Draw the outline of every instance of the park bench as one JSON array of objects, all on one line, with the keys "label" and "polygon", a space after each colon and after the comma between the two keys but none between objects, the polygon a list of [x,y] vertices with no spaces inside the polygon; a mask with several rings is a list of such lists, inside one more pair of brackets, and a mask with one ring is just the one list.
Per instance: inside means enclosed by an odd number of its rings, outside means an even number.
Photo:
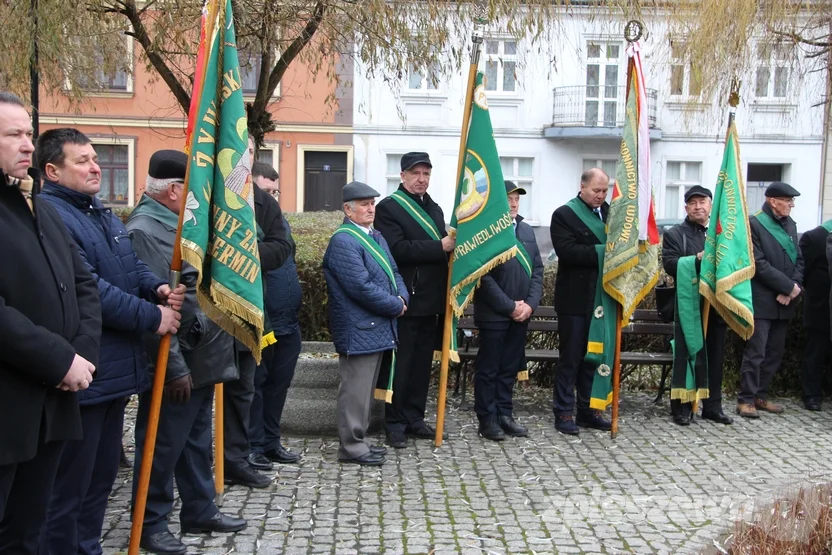
[{"label": "park bench", "polygon": [[[663,367],[656,403],[660,400],[666,388],[666,382],[672,367],[673,358],[670,347],[670,341],[673,337],[674,329],[673,323],[664,322],[655,309],[638,309],[631,318],[630,323],[622,327],[621,368],[621,378],[622,382],[638,365],[655,365]],[[458,353],[461,361],[457,366],[454,396],[461,395],[461,407],[465,406],[467,378],[478,352],[476,330],[472,307],[468,307],[457,326]],[[535,311],[529,323],[528,333],[550,334],[553,345],[558,329],[557,315],[553,306],[540,306]],[[661,352],[645,352],[628,350],[630,339],[644,335],[661,336],[663,346]],[[527,363],[555,363],[560,355],[557,349],[531,349],[527,348],[525,352]]]}]

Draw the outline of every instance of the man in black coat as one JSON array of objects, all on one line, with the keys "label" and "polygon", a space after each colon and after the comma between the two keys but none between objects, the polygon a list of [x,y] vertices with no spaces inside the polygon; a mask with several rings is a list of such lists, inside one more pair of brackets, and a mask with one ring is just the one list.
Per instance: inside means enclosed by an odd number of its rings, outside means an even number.
[{"label": "man in black coat", "polygon": [[767,400],[768,387],[782,360],[785,350],[786,333],[789,320],[794,317],[796,309],[793,301],[802,291],[804,261],[798,245],[796,225],[789,215],[796,196],[801,194],[795,189],[784,182],[774,182],[765,190],[766,200],[761,211],[750,218],[750,227],[755,259],[756,271],[751,283],[754,313],[754,334],[747,342],[743,353],[737,413],[746,418],[759,418],[759,410],[774,413],[783,413],[783,407]]},{"label": "man in black coat", "polygon": [[433,353],[437,343],[447,300],[448,253],[453,250],[456,241],[446,233],[443,211],[427,194],[432,166],[428,153],[411,151],[403,156],[401,162],[401,185],[394,194],[384,199],[377,205],[374,225],[382,234],[389,246],[410,295],[410,301],[406,314],[398,320],[399,344],[394,378],[392,403],[385,406],[386,442],[394,448],[405,448],[406,434],[423,439],[434,439],[435,430],[424,421]]},{"label": "man in black coat", "polygon": [[20,99],[10,93],[0,92],[0,232],[4,239],[0,245],[0,256],[6,262],[0,278],[0,441],[0,553],[12,555],[36,554],[61,454],[67,440],[82,439],[81,417],[76,391],[89,388],[97,364],[101,330],[101,308],[96,284],[81,258],[62,221],[51,205],[33,197],[33,181],[28,175],[34,150],[30,117]]},{"label": "man in black coat", "polygon": [[[712,193],[704,187],[694,186],[686,191],[684,197],[687,216],[682,223],[666,231],[663,236],[662,261],[667,274],[676,279],[679,258],[687,256],[697,256],[696,267],[699,271],[704,250],[706,233],[712,206]],[[703,365],[707,365],[709,397],[703,401],[702,417],[723,424],[730,424],[734,421],[723,412],[721,395],[724,358],[724,348],[727,325],[712,306],[709,315],[705,350],[697,356],[696,365],[697,373]],[[674,422],[680,425],[689,425],[692,418],[691,403],[683,403],[676,399],[671,399],[671,410]],[[685,365],[689,353],[682,342],[677,339],[674,361],[674,365]],[[677,327],[677,338],[681,330]]]},{"label": "man in black coat", "polygon": [[509,180],[505,184],[519,250],[516,257],[498,266],[483,277],[474,297],[474,318],[480,334],[480,345],[476,361],[475,384],[475,409],[480,423],[479,432],[483,437],[495,441],[503,440],[506,434],[518,437],[527,437],[527,429],[513,419],[512,393],[518,371],[525,368],[525,342],[529,319],[539,304],[542,293],[544,267],[532,228],[518,215],[520,196],[527,192]]},{"label": "man in black coat", "polygon": [[[558,317],[559,341],[559,360],[556,368],[553,401],[556,430],[573,436],[579,433],[578,426],[606,430],[610,430],[610,424],[601,413],[589,407],[594,371],[592,366],[584,362],[598,275],[598,253],[595,246],[605,243],[606,235],[598,237],[575,210],[606,222],[609,206],[605,199],[609,188],[609,178],[602,169],[594,168],[585,172],[581,177],[580,191],[577,197],[553,213],[550,228],[551,240],[558,258],[558,267],[555,290],[555,307]],[[577,390],[577,426],[574,418]]]},{"label": "man in black coat", "polygon": [[812,411],[820,411],[823,395],[822,391],[824,372],[827,368],[827,357],[830,345],[830,284],[829,265],[827,257],[827,240],[832,228],[832,219],[801,235],[799,245],[804,261],[804,293],[803,326],[806,332],[806,341],[801,378],[803,393],[802,398],[806,409]]}]

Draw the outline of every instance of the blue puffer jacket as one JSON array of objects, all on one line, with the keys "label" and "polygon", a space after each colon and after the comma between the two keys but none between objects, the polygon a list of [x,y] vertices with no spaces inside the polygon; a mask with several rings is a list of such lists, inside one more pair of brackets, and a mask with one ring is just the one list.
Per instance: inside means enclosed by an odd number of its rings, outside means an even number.
[{"label": "blue puffer jacket", "polygon": [[156,277],[136,255],[125,227],[111,209],[104,207],[98,199],[47,181],[44,185],[40,197],[54,205],[77,245],[81,255],[96,280],[101,300],[103,322],[99,364],[92,383],[88,389],[79,393],[80,404],[96,404],[143,391],[149,386],[146,355],[140,340],[142,332],[155,332],[161,321],[161,314],[156,305],[155,290],[167,282]]},{"label": "blue puffer jacket", "polygon": [[345,233],[336,233],[330,240],[323,262],[323,267],[328,289],[329,309],[329,328],[338,354],[354,355],[367,354],[395,349],[397,344],[396,320],[402,308],[401,296],[407,304],[409,298],[406,288],[387,244],[380,232],[373,230],[373,237],[383,248],[392,266],[398,289],[393,288],[389,278],[383,269],[355,238]]},{"label": "blue puffer jacket", "polygon": [[264,300],[271,329],[276,336],[290,335],[299,329],[298,314],[302,301],[302,293],[297,272],[297,267],[294,256],[296,250],[289,223],[284,217],[283,222],[287,237],[292,246],[292,252],[284,264],[277,269],[266,273],[266,295]]}]

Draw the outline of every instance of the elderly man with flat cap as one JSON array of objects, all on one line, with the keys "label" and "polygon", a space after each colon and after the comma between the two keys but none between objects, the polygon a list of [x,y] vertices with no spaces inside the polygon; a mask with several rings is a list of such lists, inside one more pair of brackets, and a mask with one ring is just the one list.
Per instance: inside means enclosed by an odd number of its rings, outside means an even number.
[{"label": "elderly man with flat cap", "polygon": [[[183,262],[180,281],[187,287],[181,309],[181,326],[170,344],[167,372],[140,546],[146,551],[157,554],[178,555],[187,553],[187,547],[169,531],[169,520],[174,501],[173,480],[176,479],[181,505],[179,522],[183,534],[236,532],[246,527],[246,521],[220,512],[214,502],[215,492],[211,462],[213,393],[215,384],[237,379],[239,375],[235,362],[234,339],[206,317],[199,307],[196,292],[198,273],[196,268]],[[145,192],[126,225],[137,254],[157,276],[163,279],[169,275],[188,159],[183,152],[162,149],[151,156]],[[142,462],[143,447],[149,420],[151,393],[147,391],[140,395],[135,427],[136,449],[134,476],[138,477]],[[154,372],[161,336],[145,333],[144,344],[150,360],[149,371]],[[133,500],[134,504],[138,480],[133,481]]]},{"label": "elderly man with flat cap", "polygon": [[[730,424],[734,421],[723,412],[721,394],[724,358],[724,347],[727,325],[711,306],[708,321],[708,328],[704,349],[697,353],[694,365],[694,373],[699,387],[693,390],[686,389],[685,377],[689,356],[679,315],[676,319],[673,378],[671,389],[671,414],[675,423],[682,426],[688,426],[693,418],[691,394],[695,396],[697,390],[707,388],[710,394],[703,401],[702,418],[723,424]],[[702,186],[692,186],[684,194],[686,217],[682,223],[667,230],[663,236],[662,260],[665,271],[677,280],[680,260],[687,258],[683,263],[684,271],[694,270],[689,274],[698,275],[704,250],[707,228],[712,207],[712,192]],[[692,307],[680,307],[681,311]],[[702,304],[701,298],[699,308],[701,313]]]},{"label": "elderly man with flat cap", "polygon": [[786,332],[789,320],[795,316],[795,300],[802,290],[804,262],[798,243],[796,224],[790,215],[794,200],[800,193],[788,184],[774,181],[765,191],[766,199],[761,211],[750,217],[750,227],[754,250],[756,271],[751,283],[753,300],[755,331],[744,348],[738,397],[737,413],[746,418],[759,418],[759,411],[782,413],[784,408],[767,400],[769,384],[780,365],[785,351]]},{"label": "elderly man with flat cap", "polygon": [[517,256],[498,266],[483,277],[474,297],[474,318],[480,334],[480,345],[476,361],[475,384],[475,408],[479,422],[479,434],[492,441],[502,441],[506,436],[523,437],[528,435],[527,429],[513,419],[513,389],[518,372],[525,369],[525,343],[529,319],[541,300],[544,268],[533,230],[518,213],[521,195],[525,195],[527,191],[510,181],[505,181],[505,185],[518,248]]},{"label": "elderly man with flat cap", "polygon": [[408,310],[409,295],[387,243],[382,235],[372,227],[375,215],[375,199],[380,193],[363,183],[353,181],[343,188],[344,222],[332,236],[323,260],[323,267],[328,288],[329,327],[339,358],[340,383],[337,402],[338,408],[339,462],[376,466],[384,464],[386,449],[382,446],[369,446],[365,440],[374,390],[389,403],[393,393],[389,374],[394,371],[398,338],[396,320]]},{"label": "elderly man with flat cap", "polygon": [[410,303],[406,316],[399,321],[400,346],[393,390],[393,402],[385,407],[385,426],[387,444],[395,448],[406,448],[407,435],[420,439],[433,439],[436,431],[424,419],[434,350],[440,346],[440,330],[446,303],[448,256],[455,246],[455,240],[446,233],[443,211],[427,192],[430,182],[432,164],[426,152],[409,152],[401,158],[401,183],[397,191],[379,203],[376,225],[389,245],[410,296]]}]

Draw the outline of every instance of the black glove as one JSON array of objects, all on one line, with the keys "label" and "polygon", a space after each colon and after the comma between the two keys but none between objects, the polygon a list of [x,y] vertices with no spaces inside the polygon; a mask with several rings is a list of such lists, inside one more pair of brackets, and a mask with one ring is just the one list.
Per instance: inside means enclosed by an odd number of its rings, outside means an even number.
[{"label": "black glove", "polygon": [[183,404],[189,401],[192,387],[192,380],[190,374],[177,378],[166,383],[165,388],[165,393],[171,403]]}]

